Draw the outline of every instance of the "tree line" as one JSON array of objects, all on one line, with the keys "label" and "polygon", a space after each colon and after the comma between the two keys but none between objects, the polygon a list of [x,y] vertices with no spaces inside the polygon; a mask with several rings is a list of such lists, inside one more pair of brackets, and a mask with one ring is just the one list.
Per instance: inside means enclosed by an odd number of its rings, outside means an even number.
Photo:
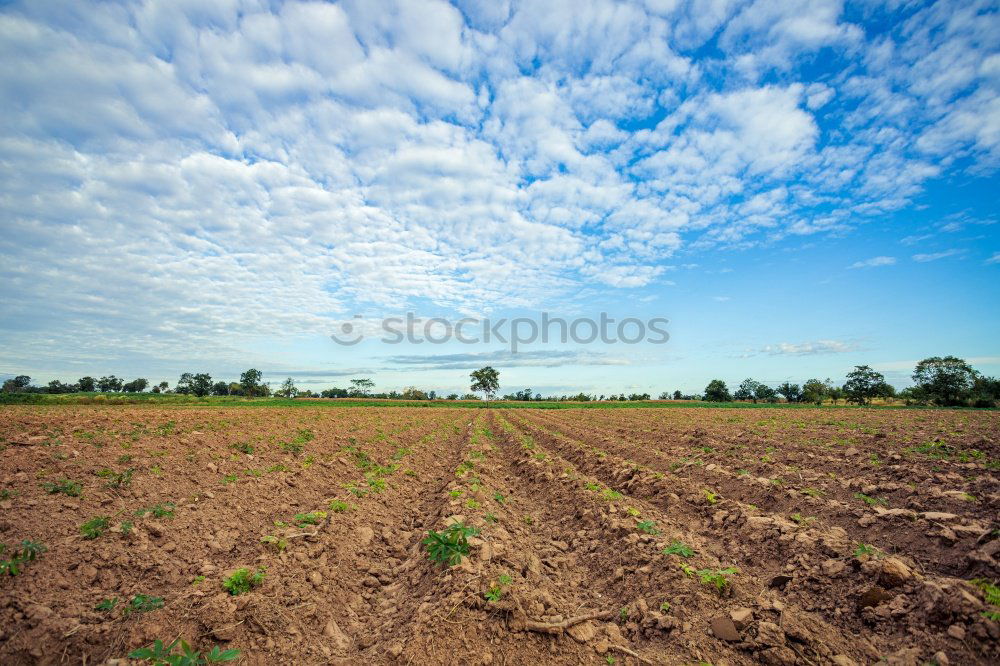
[{"label": "tree line", "polygon": [[[908,404],[933,404],[943,406],[994,407],[1000,400],[1000,380],[982,375],[962,359],[952,356],[926,358],[919,362],[911,375],[914,385],[897,392],[881,373],[866,365],[855,366],[841,386],[829,380],[809,379],[801,384],[785,382],[775,388],[748,377],[732,391],[722,379],[711,379],[702,395],[686,395],[678,391],[660,393],[659,400],[702,400],[712,402],[777,402],[822,404],[827,401],[869,405],[876,398],[901,400]],[[166,381],[151,386],[145,377],[126,381],[113,375],[99,377],[83,376],[73,384],[54,380],[43,386],[33,386],[28,375],[20,375],[5,381],[1,390],[6,393],[45,393],[52,394],[86,392],[142,393],[149,387],[151,392],[206,396],[358,398],[417,400],[478,400],[477,392],[483,393],[487,401],[495,397],[499,387],[499,372],[488,366],[471,373],[472,384],[469,393],[439,396],[435,390],[425,391],[416,387],[408,387],[401,391],[375,392],[374,380],[364,377],[351,379],[347,388],[331,388],[318,392],[298,389],[290,376],[274,389],[263,378],[262,371],[252,368],[241,373],[239,382],[214,381],[209,373],[182,373],[172,390]],[[502,400],[523,402],[540,401],[558,402],[623,401],[651,400],[650,393],[631,393],[552,395],[545,396],[526,388],[503,396]]]}]

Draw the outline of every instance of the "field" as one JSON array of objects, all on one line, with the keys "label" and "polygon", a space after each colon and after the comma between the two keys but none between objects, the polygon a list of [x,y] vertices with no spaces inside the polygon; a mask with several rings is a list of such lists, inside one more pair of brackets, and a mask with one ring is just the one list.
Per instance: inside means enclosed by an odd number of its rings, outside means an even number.
[{"label": "field", "polygon": [[[0,664],[120,663],[135,649],[180,637],[201,651],[238,649],[240,663],[585,664],[988,664],[1000,660],[1000,531],[1000,413],[944,410],[840,409],[467,409],[280,407],[255,408],[69,405],[0,407],[0,539],[18,575],[0,575]],[[468,553],[454,567],[431,561],[423,540],[457,522],[479,530],[467,535]],[[24,539],[45,547],[36,557],[15,558]]]}]

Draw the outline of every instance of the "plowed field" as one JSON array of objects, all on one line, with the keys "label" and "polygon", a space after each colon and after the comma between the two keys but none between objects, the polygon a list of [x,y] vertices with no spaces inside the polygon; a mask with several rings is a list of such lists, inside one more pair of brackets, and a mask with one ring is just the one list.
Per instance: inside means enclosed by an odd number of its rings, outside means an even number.
[{"label": "plowed field", "polygon": [[[15,575],[0,575],[0,664],[120,663],[134,649],[181,637],[200,650],[237,648],[241,664],[756,664],[985,664],[1000,661],[1000,563],[1000,416],[997,412],[834,409],[532,409],[298,408],[15,407],[0,407],[0,560],[12,557],[27,539],[46,548]],[[454,523],[476,527],[469,554],[453,568],[430,561],[422,540]],[[240,568],[264,574],[262,582],[239,596],[225,591],[223,581]]]}]

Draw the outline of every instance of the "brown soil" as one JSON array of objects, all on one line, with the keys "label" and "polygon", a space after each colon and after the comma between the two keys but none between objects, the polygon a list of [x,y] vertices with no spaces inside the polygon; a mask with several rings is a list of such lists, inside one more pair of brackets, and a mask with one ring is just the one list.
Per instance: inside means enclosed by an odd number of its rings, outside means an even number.
[{"label": "brown soil", "polygon": [[[201,649],[239,648],[243,663],[577,664],[850,664],[997,663],[1000,626],[978,580],[998,581],[1000,543],[1000,413],[957,411],[697,409],[508,410],[387,408],[201,409],[12,406],[0,408],[0,541],[10,550],[28,538],[48,547],[18,575],[0,577],[0,664],[117,663],[137,647],[181,637]],[[449,569],[429,560],[421,539],[457,520],[481,529],[463,563]],[[237,597],[223,591],[222,580],[239,567],[267,570],[263,584]],[[125,614],[122,607],[139,594],[163,598],[162,609]],[[81,523],[106,515],[110,529],[93,539],[83,538]],[[44,483],[79,481],[83,495],[48,494]],[[676,541],[695,551],[690,557],[662,552]],[[318,511],[317,524],[295,524],[295,515]],[[135,515],[160,504],[173,516]],[[115,488],[112,474],[130,470],[133,478]],[[99,601],[118,597],[114,611],[94,610]],[[331,499],[349,504],[347,511],[331,511]]]}]

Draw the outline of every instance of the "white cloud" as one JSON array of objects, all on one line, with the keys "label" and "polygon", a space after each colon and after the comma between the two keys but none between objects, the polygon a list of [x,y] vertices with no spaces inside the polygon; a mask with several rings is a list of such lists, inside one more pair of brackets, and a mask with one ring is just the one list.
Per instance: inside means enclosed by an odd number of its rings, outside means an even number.
[{"label": "white cloud", "polygon": [[857,344],[834,340],[821,340],[813,342],[793,343],[784,342],[774,345],[767,345],[760,349],[760,353],[772,355],[783,355],[802,356],[851,352],[858,349]]},{"label": "white cloud", "polygon": [[986,264],[996,264],[1000,263],[1000,252],[995,252],[992,256],[985,261]]},{"label": "white cloud", "polygon": [[911,257],[914,261],[924,263],[939,260],[945,258],[963,254],[965,250],[957,249],[951,249],[934,253],[927,253],[915,254]]},{"label": "white cloud", "polygon": [[870,259],[858,261],[852,264],[847,268],[854,269],[876,267],[892,265],[896,264],[896,259],[894,257],[886,256],[878,256]]}]

